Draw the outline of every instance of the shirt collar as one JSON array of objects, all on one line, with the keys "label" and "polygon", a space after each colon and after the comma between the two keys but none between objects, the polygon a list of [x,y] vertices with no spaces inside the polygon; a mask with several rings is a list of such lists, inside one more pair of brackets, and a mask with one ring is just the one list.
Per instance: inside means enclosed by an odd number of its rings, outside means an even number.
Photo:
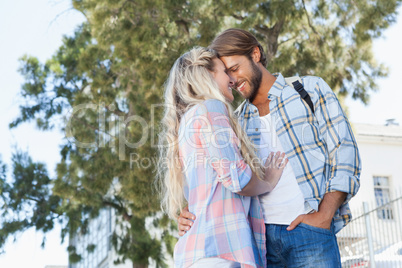
[{"label": "shirt collar", "polygon": [[[286,84],[286,82],[282,74],[280,73],[275,73],[271,74],[273,75],[277,78],[269,91],[268,98],[271,99],[275,97],[279,97],[282,93],[282,91]],[[246,103],[244,103],[249,105],[252,104],[249,100],[250,99],[246,99]]]},{"label": "shirt collar", "polygon": [[282,91],[286,83],[284,78],[281,73],[274,73],[273,75],[277,78],[273,85],[269,91],[268,98],[272,98],[271,95],[276,96],[274,97],[279,97],[282,93]]},{"label": "shirt collar", "polygon": [[[282,74],[280,73],[273,73],[273,75],[277,78],[273,85],[269,91],[268,98],[271,99],[278,97],[282,94],[282,91],[286,84],[286,82]],[[239,116],[243,118],[250,108],[250,106],[255,107],[249,100],[250,99],[246,99],[236,110],[235,113],[241,115]]]}]

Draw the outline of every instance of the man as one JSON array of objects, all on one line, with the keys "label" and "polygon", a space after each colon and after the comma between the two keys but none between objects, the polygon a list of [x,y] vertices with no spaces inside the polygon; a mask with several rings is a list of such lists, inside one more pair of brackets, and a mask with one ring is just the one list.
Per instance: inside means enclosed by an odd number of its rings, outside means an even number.
[{"label": "man", "polygon": [[[227,69],[228,74],[235,80],[234,88],[246,99],[236,111],[240,122],[255,145],[261,159],[265,159],[271,151],[285,151],[289,162],[278,184],[272,192],[259,196],[266,227],[267,261],[269,267],[341,267],[339,251],[335,234],[349,222],[352,217],[347,202],[358,192],[361,167],[358,149],[348,121],[340,106],[335,94],[321,78],[308,76],[301,79],[301,83],[311,99],[311,107],[292,86],[287,83],[281,74],[271,74],[266,68],[266,58],[262,47],[253,35],[246,31],[238,29],[228,29],[216,37],[210,47],[216,50]],[[179,234],[183,235],[191,226],[191,220],[196,217],[185,210],[179,219]]]}]

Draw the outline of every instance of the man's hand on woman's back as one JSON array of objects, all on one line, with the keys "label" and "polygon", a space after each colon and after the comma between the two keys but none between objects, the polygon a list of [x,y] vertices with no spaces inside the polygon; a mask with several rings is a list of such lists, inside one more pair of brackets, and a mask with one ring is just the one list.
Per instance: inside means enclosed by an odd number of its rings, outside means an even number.
[{"label": "man's hand on woman's back", "polygon": [[[276,185],[282,174],[283,170],[288,162],[285,153],[278,152],[276,153],[271,153],[267,159],[264,165],[265,169],[264,181],[269,183],[270,192]],[[195,219],[195,215],[189,212],[188,207],[185,207],[181,212],[178,219],[178,224],[179,236],[183,236],[192,226]]]},{"label": "man's hand on woman's back", "polygon": [[191,227],[193,224],[194,219],[195,221],[195,215],[189,212],[187,205],[181,212],[178,219],[178,222],[179,236],[183,236]]}]

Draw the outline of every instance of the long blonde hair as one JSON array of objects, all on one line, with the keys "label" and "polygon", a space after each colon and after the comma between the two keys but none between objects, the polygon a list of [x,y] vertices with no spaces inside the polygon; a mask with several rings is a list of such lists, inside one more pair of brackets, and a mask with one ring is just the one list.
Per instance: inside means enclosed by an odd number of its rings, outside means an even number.
[{"label": "long blonde hair", "polygon": [[190,108],[209,99],[216,99],[222,101],[228,109],[229,119],[230,124],[241,144],[240,148],[241,154],[245,161],[251,168],[258,178],[262,178],[263,174],[263,170],[260,162],[251,160],[256,159],[255,149],[238,122],[234,115],[232,106],[228,103],[219,89],[220,88],[210,72],[214,72],[214,64],[213,60],[217,57],[216,52],[207,48],[195,47],[177,59],[172,68],[165,84],[165,91],[164,95],[165,99],[164,114],[162,121],[162,130],[159,136],[159,159],[157,169],[157,177],[161,199],[161,209],[173,219],[177,218],[181,210],[186,205],[184,194],[182,168],[179,161],[179,149],[178,134],[181,118]]}]

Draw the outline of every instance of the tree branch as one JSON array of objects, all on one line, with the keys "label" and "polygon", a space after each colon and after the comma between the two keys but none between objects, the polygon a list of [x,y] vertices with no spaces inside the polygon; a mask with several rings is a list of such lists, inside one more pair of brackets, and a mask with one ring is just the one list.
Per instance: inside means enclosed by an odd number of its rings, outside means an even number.
[{"label": "tree branch", "polygon": [[266,37],[267,43],[267,49],[266,53],[267,55],[267,63],[269,64],[275,56],[278,48],[278,38],[281,31],[285,22],[285,18],[279,20],[270,28],[265,25],[257,25],[254,27],[258,32]]},{"label": "tree branch", "polygon": [[87,123],[86,121],[82,120],[79,118],[73,115],[73,119],[74,118],[86,126],[95,131],[99,131],[97,132],[105,134],[113,138],[116,138],[116,136],[114,136],[107,132],[99,129],[99,128],[93,126]]},{"label": "tree branch", "polygon": [[278,42],[278,47],[287,42],[293,40],[297,39],[297,36],[293,36],[295,37],[289,38],[287,39],[279,43]]},{"label": "tree branch", "polygon": [[[105,108],[110,112],[118,116],[121,116],[126,117],[128,114],[124,112],[119,109],[118,109],[116,104],[112,104],[110,105],[106,105]],[[114,105],[115,107],[114,109],[110,109],[112,108],[109,106]]]},{"label": "tree branch", "polygon": [[[46,202],[47,201],[43,199],[39,200],[32,197],[26,197],[28,196],[24,197],[25,199],[38,203],[42,202]],[[49,211],[52,212],[52,213],[57,215],[57,217],[52,217],[52,219],[54,219],[58,218],[63,215],[64,214],[62,214],[58,212],[53,209],[49,208]]]},{"label": "tree branch", "polygon": [[272,28],[269,28],[265,25],[257,25],[256,24],[255,29],[262,34],[267,36],[270,32],[270,29]]},{"label": "tree branch", "polygon": [[306,1],[302,0],[303,7],[308,21],[308,23],[310,27],[313,31],[314,33],[318,35],[318,33],[314,27],[311,23],[310,17],[306,8],[305,2]]},{"label": "tree branch", "polygon": [[189,35],[189,29],[188,22],[184,21],[186,20],[181,19],[179,20],[175,20],[175,22],[178,27],[179,28],[185,29],[184,30],[187,35]]},{"label": "tree branch", "polygon": [[238,20],[243,20],[246,18],[240,15],[234,14],[233,12],[232,17],[233,17]]},{"label": "tree branch", "polygon": [[102,203],[107,206],[111,207],[115,209],[123,216],[124,220],[129,221],[131,220],[132,216],[133,215],[128,214],[127,210],[126,209],[122,204],[117,204],[113,202],[107,200],[103,200],[103,202]]}]

